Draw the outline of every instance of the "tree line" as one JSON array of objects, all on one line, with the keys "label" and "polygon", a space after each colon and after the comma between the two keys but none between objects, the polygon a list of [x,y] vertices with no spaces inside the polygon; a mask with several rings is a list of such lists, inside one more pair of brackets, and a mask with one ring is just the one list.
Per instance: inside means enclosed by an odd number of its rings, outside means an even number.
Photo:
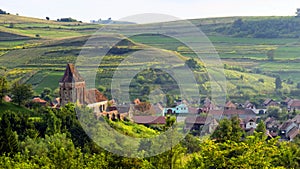
[{"label": "tree line", "polygon": [[221,26],[215,29],[216,32],[236,37],[240,37],[261,38],[299,38],[300,32],[300,25],[299,18],[291,17],[286,17],[284,18],[277,18],[257,20],[249,20],[241,19],[241,18],[236,20],[231,24]]},{"label": "tree line", "polygon": [[[6,111],[1,113],[0,124],[1,131],[0,138],[0,168],[143,168],[147,169],[158,168],[252,168],[295,168],[299,167],[300,163],[299,157],[300,153],[300,140],[297,139],[293,142],[282,142],[277,138],[267,138],[266,134],[265,124],[261,121],[256,130],[252,133],[245,133],[241,128],[239,118],[235,117],[231,119],[224,119],[220,121],[220,125],[212,135],[200,138],[192,135],[187,135],[179,144],[175,145],[169,150],[161,154],[152,157],[142,158],[128,158],[118,156],[100,147],[87,135],[77,117],[84,115],[91,116],[89,123],[95,124],[100,120],[109,120],[105,117],[95,118],[92,112],[86,108],[82,108],[81,114],[76,113],[74,104],[69,104],[59,109],[53,109],[42,107],[36,111],[38,115],[33,118],[32,115],[19,112]],[[145,147],[150,147],[154,150],[160,146],[150,140],[139,142],[138,149],[140,153],[152,153],[150,152],[144,152]],[[169,142],[182,135],[176,130],[168,135],[167,140],[162,140]],[[169,117],[163,131],[165,131],[171,128],[175,123],[174,117]],[[120,141],[116,144],[128,144],[128,143]],[[126,128],[123,128],[123,134],[126,134]],[[114,143],[109,146],[118,146]]]}]

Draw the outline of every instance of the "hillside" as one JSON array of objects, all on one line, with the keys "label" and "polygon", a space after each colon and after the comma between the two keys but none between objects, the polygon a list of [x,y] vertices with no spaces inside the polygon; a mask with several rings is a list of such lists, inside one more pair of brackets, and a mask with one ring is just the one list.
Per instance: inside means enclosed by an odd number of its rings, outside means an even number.
[{"label": "hillside", "polygon": [[21,114],[25,113],[26,114],[27,112],[27,115],[31,115],[29,114],[33,112],[32,111],[21,106],[16,105],[12,103],[4,103],[0,104],[0,112],[1,116],[3,112],[4,113],[6,111],[10,111],[18,113],[23,113]]},{"label": "hillside", "polygon": [[[44,87],[51,87],[54,95],[57,88],[57,82],[62,75],[66,63],[75,62],[82,49],[86,52],[95,52],[92,48],[83,46],[89,38],[93,42],[101,44],[107,43],[108,45],[96,47],[95,51],[107,50],[111,41],[119,39],[120,43],[113,47],[105,57],[99,66],[99,74],[97,74],[97,84],[108,89],[114,72],[121,62],[133,53],[147,49],[151,46],[156,48],[157,53],[167,60],[175,56],[184,60],[195,58],[196,54],[183,43],[173,38],[161,35],[151,34],[142,34],[133,36],[128,39],[121,35],[102,33],[100,29],[104,25],[94,24],[50,21],[13,15],[0,15],[0,39],[0,64],[9,69],[7,75],[10,80],[19,80],[32,84],[36,93],[40,93]],[[299,57],[300,43],[297,37],[299,30],[293,26],[298,24],[298,20],[291,17],[227,17],[225,18],[212,18],[191,20],[191,22],[203,30],[217,51],[223,63],[227,65],[225,74],[227,79],[229,97],[239,100],[255,96],[259,92],[259,97],[266,97],[271,95],[279,97],[274,85],[275,76],[280,76],[284,82],[284,88],[280,90],[281,96],[296,96],[297,90],[296,86],[300,81],[298,68],[300,63]],[[203,98],[209,93],[209,84],[205,69],[195,72]],[[122,65],[122,71],[137,71],[143,63]],[[113,30],[117,30],[123,27],[130,29],[135,26],[123,25],[106,25]],[[265,34],[268,27],[274,27],[270,30],[277,33],[276,38]],[[169,23],[161,23],[180,27],[181,21]],[[269,60],[267,55],[268,51],[273,51],[273,60]],[[140,96],[142,91],[138,90],[133,92],[133,96]],[[187,36],[185,40],[192,43],[194,37]],[[90,38],[92,34],[100,30],[92,40]],[[156,84],[150,84],[150,89],[155,89]],[[204,55],[210,52],[203,50],[200,55]],[[139,85],[132,82],[132,85],[141,89]],[[259,33],[266,36],[255,36]],[[174,28],[174,33],[179,30]],[[153,66],[158,62],[152,62]],[[173,67],[181,66],[182,63]],[[140,55],[146,59],[147,56]],[[267,26],[262,26],[265,22]],[[177,93],[172,90],[172,94]]]}]

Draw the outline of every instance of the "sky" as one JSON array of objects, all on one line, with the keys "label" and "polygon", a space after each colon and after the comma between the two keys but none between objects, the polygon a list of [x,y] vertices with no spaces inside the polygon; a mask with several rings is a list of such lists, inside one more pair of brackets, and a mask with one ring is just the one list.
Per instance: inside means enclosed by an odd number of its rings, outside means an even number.
[{"label": "sky", "polygon": [[295,16],[296,8],[300,8],[300,0],[79,0],[1,0],[0,3],[0,9],[2,9],[13,14],[19,13],[19,15],[40,18],[49,17],[54,20],[65,17],[71,17],[86,22],[93,20],[112,18],[114,20],[118,20],[122,18],[145,13],[156,13],[168,15],[182,19],[188,19],[214,17],[239,16]]}]

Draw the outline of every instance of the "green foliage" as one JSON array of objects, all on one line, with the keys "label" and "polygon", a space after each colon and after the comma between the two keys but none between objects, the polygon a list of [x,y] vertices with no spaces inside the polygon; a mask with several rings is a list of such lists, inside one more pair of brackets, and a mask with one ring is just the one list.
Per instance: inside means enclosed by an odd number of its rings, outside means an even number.
[{"label": "green foliage", "polygon": [[65,18],[57,19],[58,22],[77,22],[77,20],[70,17],[69,18]]},{"label": "green foliage", "polygon": [[263,140],[265,140],[267,137],[266,132],[267,134],[266,126],[263,120],[261,120],[258,124],[255,130],[257,133],[258,137],[259,137]]},{"label": "green foliage", "polygon": [[[98,120],[106,120],[104,119],[96,119],[90,110],[82,110],[76,115],[73,104],[69,104],[59,110],[43,109],[43,113],[39,114],[45,118],[40,123],[44,125],[48,129],[44,129],[37,123],[31,123],[29,119],[12,112],[6,112],[1,118],[0,126],[1,130],[0,143],[0,147],[1,153],[5,153],[0,156],[0,168],[110,168],[207,168],[272,168],[276,167],[297,168],[299,164],[298,156],[300,156],[299,145],[296,138],[295,143],[278,142],[278,139],[272,139],[268,141],[260,134],[264,134],[265,128],[262,120],[258,125],[254,135],[241,139],[242,133],[239,124],[239,119],[235,117],[229,120],[225,119],[220,121],[220,126],[213,135],[217,136],[216,141],[209,139],[201,140],[191,135],[187,135],[178,145],[175,141],[182,137],[177,128],[174,117],[168,117],[165,129],[168,131],[165,136],[161,138],[159,143],[154,143],[149,139],[144,140],[136,145],[136,143],[130,143],[130,149],[136,146],[141,153],[154,153],[162,148],[167,148],[168,150],[161,154],[155,156],[142,159],[134,159],[116,156],[104,150],[96,145],[86,134],[77,121],[77,117],[90,116],[94,119],[91,124],[96,125]],[[113,128],[122,133],[135,137],[152,137],[157,133],[146,127],[128,122],[114,121],[107,121]],[[109,144],[118,148],[118,144],[126,144],[126,141],[116,138],[116,144]],[[150,152],[144,152],[150,147]],[[43,130],[47,131],[44,136]],[[220,133],[221,129],[224,133]],[[95,131],[88,131],[92,133]]]},{"label": "green foliage", "polygon": [[277,78],[276,76],[275,83],[275,88],[277,89],[281,89],[283,87],[282,84],[281,78],[278,76]]},{"label": "green foliage", "polygon": [[242,19],[240,18],[236,20],[231,24],[224,24],[217,28],[216,31],[223,34],[238,37],[242,37],[263,38],[282,38],[284,37],[297,38],[299,34],[299,23],[297,19],[293,17],[277,17],[279,18],[275,18],[259,19],[258,20],[252,19]]},{"label": "green foliage", "polygon": [[190,69],[195,70],[201,69],[201,67],[197,61],[195,59],[191,58],[192,59],[189,59],[185,61],[185,65],[189,67]]},{"label": "green foliage", "polygon": [[229,120],[227,119],[222,119],[219,124],[219,125],[212,135],[211,136],[212,139],[216,139],[219,142],[225,142],[229,140],[232,141],[238,142],[240,141],[243,134],[243,131],[241,127],[240,126],[240,120],[239,118],[235,116]]},{"label": "green foliage", "polygon": [[13,103],[9,102],[5,103],[2,103],[0,107],[0,114],[1,114],[6,111],[11,111],[16,112],[22,114],[30,114],[34,113],[30,110],[22,106],[19,106]]},{"label": "green foliage", "polygon": [[33,96],[32,86],[27,84],[21,84],[18,82],[17,82],[13,84],[11,88],[11,93],[13,102],[17,103],[19,106],[24,104],[27,101]]},{"label": "green foliage", "polygon": [[9,91],[9,88],[8,81],[7,81],[5,76],[1,76],[0,79],[0,104],[4,103],[3,102],[3,97],[7,95]]},{"label": "green foliage", "polygon": [[273,106],[271,106],[267,108],[267,112],[269,117],[273,117],[277,119],[280,118],[281,111],[279,107]]},{"label": "green foliage", "polygon": [[0,135],[1,133],[0,142],[0,152],[3,153],[13,154],[17,152],[19,148],[18,141],[18,137],[17,133],[13,131],[10,120],[9,116],[7,116],[6,114],[2,116],[0,126]]},{"label": "green foliage", "polygon": [[[197,168],[198,166],[201,168],[261,168],[280,167],[281,165],[274,164],[274,162],[279,162],[281,159],[277,156],[279,152],[279,148],[275,145],[278,144],[278,140],[275,139],[268,142],[263,141],[259,139],[254,136],[248,136],[244,142],[237,142],[229,141],[221,143],[216,143],[210,140],[205,141],[201,146],[201,151],[192,155],[192,159],[187,164],[186,168]],[[263,158],[265,160],[260,160]]]}]

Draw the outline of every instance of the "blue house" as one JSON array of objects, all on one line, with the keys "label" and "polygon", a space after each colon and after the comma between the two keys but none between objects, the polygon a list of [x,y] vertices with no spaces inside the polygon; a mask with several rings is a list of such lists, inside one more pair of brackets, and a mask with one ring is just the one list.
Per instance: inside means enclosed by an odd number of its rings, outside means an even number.
[{"label": "blue house", "polygon": [[186,104],[180,103],[182,104],[177,105],[176,107],[170,108],[164,108],[164,115],[171,114],[188,114],[189,112],[188,108]]}]

